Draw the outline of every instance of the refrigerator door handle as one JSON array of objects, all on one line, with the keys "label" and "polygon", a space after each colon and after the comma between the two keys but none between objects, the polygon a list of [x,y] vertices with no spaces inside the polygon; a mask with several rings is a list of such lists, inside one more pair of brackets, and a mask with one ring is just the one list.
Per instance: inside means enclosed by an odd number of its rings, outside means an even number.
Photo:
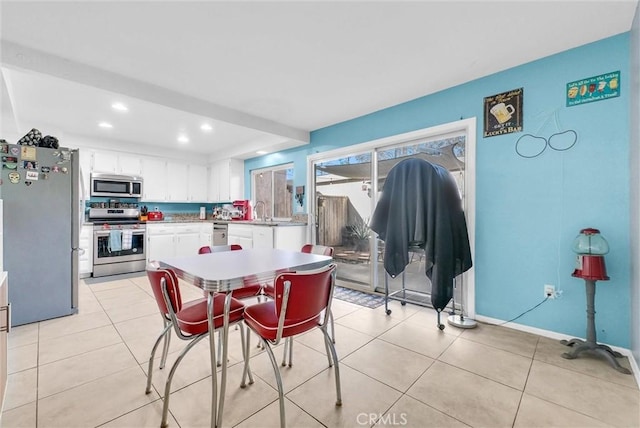
[{"label": "refrigerator door handle", "polygon": [[84,255],[86,253],[86,249],[82,248],[72,248],[72,251],[78,251],[79,253],[79,255]]}]

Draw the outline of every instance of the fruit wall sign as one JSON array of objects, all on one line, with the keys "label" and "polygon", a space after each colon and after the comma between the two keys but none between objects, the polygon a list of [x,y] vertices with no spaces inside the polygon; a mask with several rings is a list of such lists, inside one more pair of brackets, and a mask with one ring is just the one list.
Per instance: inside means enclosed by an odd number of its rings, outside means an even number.
[{"label": "fruit wall sign", "polygon": [[586,78],[576,81],[567,83],[566,91],[567,101],[567,107],[606,99],[620,96],[620,72],[616,71],[597,76]]}]

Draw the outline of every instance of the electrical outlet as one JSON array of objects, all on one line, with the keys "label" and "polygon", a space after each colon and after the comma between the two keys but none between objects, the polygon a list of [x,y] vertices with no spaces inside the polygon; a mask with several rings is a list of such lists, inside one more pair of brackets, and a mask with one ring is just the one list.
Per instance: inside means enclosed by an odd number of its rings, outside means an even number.
[{"label": "electrical outlet", "polygon": [[544,287],[544,296],[549,298],[550,299],[555,299],[556,295],[556,290],[554,285],[545,284]]}]

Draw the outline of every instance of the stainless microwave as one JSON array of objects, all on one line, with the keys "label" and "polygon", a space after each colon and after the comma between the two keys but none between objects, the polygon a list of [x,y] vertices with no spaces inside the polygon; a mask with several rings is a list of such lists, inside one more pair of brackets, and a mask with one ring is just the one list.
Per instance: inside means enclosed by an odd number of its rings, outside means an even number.
[{"label": "stainless microwave", "polygon": [[103,173],[92,173],[90,180],[91,189],[90,196],[117,197],[127,197],[138,198],[142,197],[142,186],[143,182],[142,177],[123,175],[118,175]]}]

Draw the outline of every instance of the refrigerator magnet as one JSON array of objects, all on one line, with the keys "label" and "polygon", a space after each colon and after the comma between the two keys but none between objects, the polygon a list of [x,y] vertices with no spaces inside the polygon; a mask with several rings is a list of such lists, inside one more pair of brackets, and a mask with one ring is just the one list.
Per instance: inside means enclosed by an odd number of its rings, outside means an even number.
[{"label": "refrigerator magnet", "polygon": [[8,175],[8,177],[10,181],[10,183],[15,184],[19,183],[20,179],[20,174],[17,172],[10,172]]},{"label": "refrigerator magnet", "polygon": [[22,146],[21,149],[21,158],[24,162],[26,160],[35,161],[37,157],[36,156],[36,148],[32,146]]},{"label": "refrigerator magnet", "polygon": [[51,172],[51,168],[47,166],[42,166],[41,168],[41,172],[43,173],[47,173]]},{"label": "refrigerator magnet", "polygon": [[20,150],[19,146],[14,146],[10,148],[10,151],[13,156],[18,156],[20,152]]},{"label": "refrigerator magnet", "polygon": [[38,163],[34,161],[23,161],[23,168],[29,170],[37,170],[38,168]]},{"label": "refrigerator magnet", "polygon": [[39,178],[39,174],[37,170],[27,170],[26,173],[25,180],[30,181],[37,181]]}]

